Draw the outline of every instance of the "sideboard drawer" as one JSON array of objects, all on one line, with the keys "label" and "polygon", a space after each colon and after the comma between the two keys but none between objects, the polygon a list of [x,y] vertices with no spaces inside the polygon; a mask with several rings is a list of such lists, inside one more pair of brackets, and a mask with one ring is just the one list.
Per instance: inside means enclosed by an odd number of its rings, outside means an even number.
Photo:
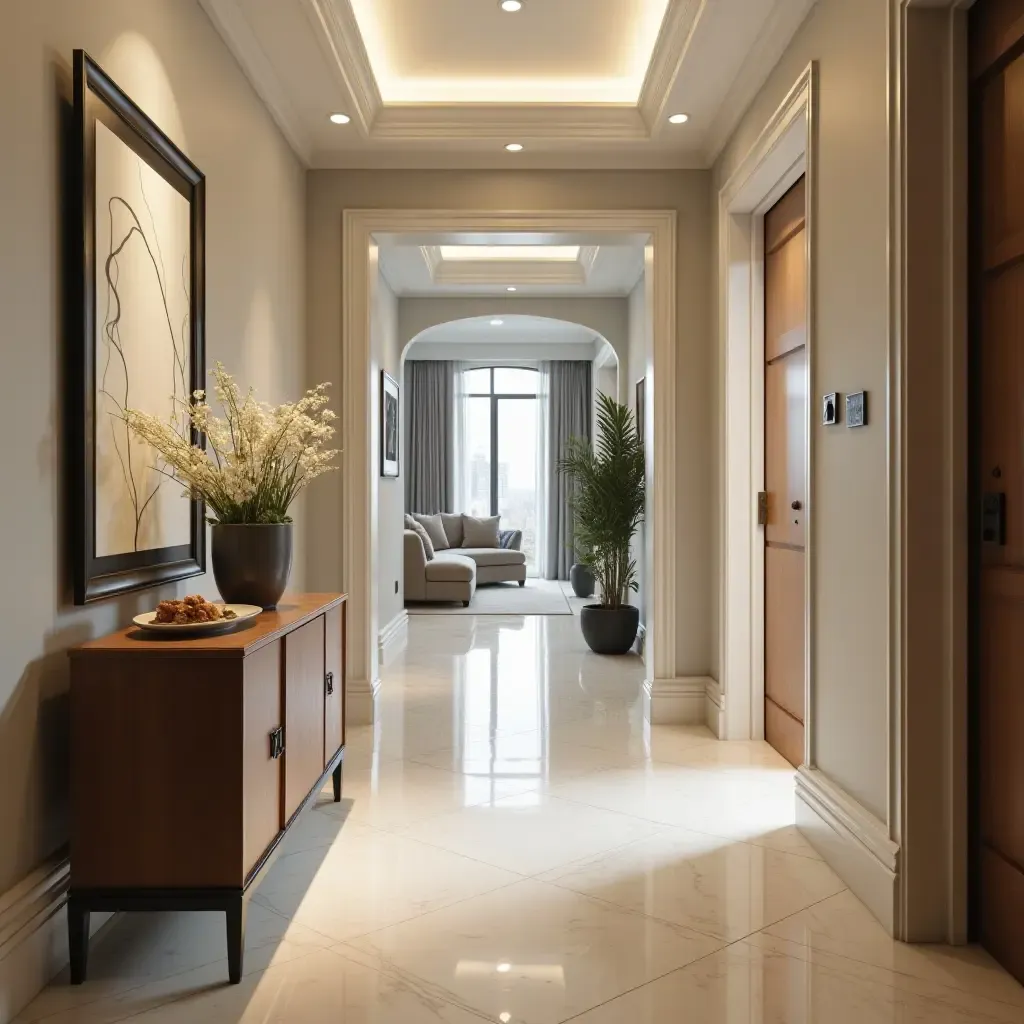
[{"label": "sideboard drawer", "polygon": [[284,739],[284,810],[282,826],[286,825],[324,772],[323,746],[324,735],[325,621],[322,615],[285,636]]},{"label": "sideboard drawer", "polygon": [[278,640],[244,660],[243,785],[243,873],[246,878],[279,833],[281,825],[281,762],[272,752],[271,733],[283,724],[281,712],[281,670],[282,644]]}]

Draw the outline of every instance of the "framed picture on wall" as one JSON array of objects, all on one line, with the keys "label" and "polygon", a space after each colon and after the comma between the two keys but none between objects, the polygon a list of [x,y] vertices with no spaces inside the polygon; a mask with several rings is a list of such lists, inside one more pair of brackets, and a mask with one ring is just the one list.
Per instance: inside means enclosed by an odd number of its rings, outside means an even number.
[{"label": "framed picture on wall", "polygon": [[400,442],[399,404],[400,392],[398,382],[386,372],[381,371],[380,421],[380,442],[381,462],[380,475],[384,477],[399,477]]},{"label": "framed picture on wall", "polygon": [[642,443],[645,437],[646,405],[646,378],[642,378],[636,383],[635,390],[635,419]]},{"label": "framed picture on wall", "polygon": [[206,563],[203,503],[187,499],[153,449],[135,441],[123,417],[127,409],[149,413],[175,425],[185,443],[202,442],[186,412],[194,392],[205,387],[204,314],[205,176],[83,50],[74,51],[74,112],[69,199],[74,266],[69,278],[68,317],[72,330],[67,432],[73,467],[74,598],[80,604],[201,574]]}]

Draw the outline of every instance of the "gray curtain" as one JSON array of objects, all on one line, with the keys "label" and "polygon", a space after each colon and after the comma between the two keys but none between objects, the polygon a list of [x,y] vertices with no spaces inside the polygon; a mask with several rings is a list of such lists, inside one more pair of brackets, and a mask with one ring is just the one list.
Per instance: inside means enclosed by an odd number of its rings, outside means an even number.
[{"label": "gray curtain", "polygon": [[583,437],[590,441],[592,436],[591,424],[593,396],[592,365],[591,361],[553,361],[544,365],[548,372],[548,410],[549,440],[548,463],[550,470],[547,530],[547,550],[544,554],[543,574],[546,579],[567,580],[574,560],[572,515],[569,506],[569,486],[567,478],[556,470],[566,443],[571,436]]},{"label": "gray curtain", "polygon": [[405,504],[407,512],[429,514],[453,511],[454,391],[454,366],[450,361],[410,360],[405,363]]}]

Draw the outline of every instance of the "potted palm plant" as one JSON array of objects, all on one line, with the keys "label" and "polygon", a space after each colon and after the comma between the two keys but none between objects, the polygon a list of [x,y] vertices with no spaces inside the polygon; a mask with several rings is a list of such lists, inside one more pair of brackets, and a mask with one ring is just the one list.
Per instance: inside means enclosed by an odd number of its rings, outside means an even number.
[{"label": "potted palm plant", "polygon": [[595,446],[579,437],[570,438],[558,467],[572,482],[571,504],[576,539],[582,563],[592,571],[600,587],[601,604],[588,604],[580,611],[583,636],[592,650],[601,654],[626,654],[634,644],[639,624],[639,609],[628,603],[629,594],[638,590],[637,567],[630,554],[630,543],[645,514],[645,462],[642,441],[630,409],[606,395],[598,394],[599,437]]}]

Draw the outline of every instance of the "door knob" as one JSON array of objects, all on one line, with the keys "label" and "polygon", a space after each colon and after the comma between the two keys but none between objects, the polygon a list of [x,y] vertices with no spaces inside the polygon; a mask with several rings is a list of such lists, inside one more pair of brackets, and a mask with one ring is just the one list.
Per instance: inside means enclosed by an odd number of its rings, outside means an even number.
[{"label": "door knob", "polygon": [[791,508],[795,511],[799,511],[802,507],[800,500],[796,500],[791,503]]}]

